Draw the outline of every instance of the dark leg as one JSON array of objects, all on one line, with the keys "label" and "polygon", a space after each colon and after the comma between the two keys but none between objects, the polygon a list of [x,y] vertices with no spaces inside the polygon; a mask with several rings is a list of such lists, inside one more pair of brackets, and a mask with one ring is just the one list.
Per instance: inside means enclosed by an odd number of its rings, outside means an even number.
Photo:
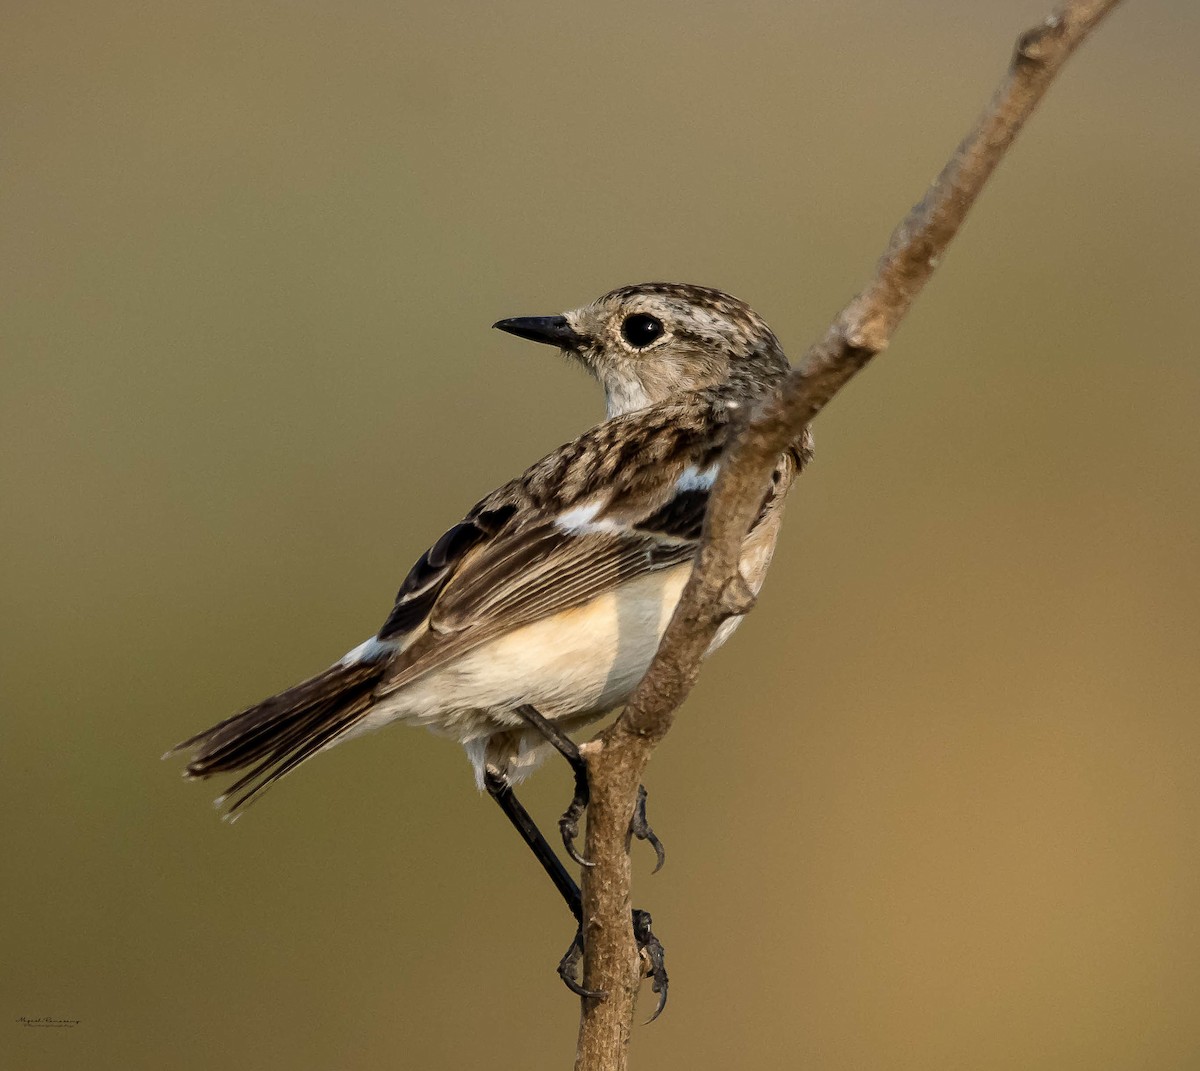
[{"label": "dark leg", "polygon": [[485,784],[489,793],[522,837],[549,876],[575,918],[577,926],[576,934],[568,950],[559,963],[558,972],[563,981],[573,992],[582,997],[602,997],[606,994],[587,990],[575,981],[574,974],[583,950],[581,923],[582,911],[580,890],[521,803],[517,800],[508,782],[501,774],[489,767],[485,772]]},{"label": "dark leg", "polygon": [[[579,854],[574,845],[579,832],[578,823],[586,808],[590,797],[586,764],[575,743],[531,705],[518,707],[516,712],[566,759],[573,771],[575,779],[575,792],[570,804],[560,819],[559,825],[565,849],[570,857],[581,866],[593,866],[591,862]],[[665,861],[665,849],[646,819],[646,789],[639,785],[637,805],[630,829],[631,834],[638,839],[647,841],[655,849],[657,861],[653,873],[657,873]]]},{"label": "dark leg", "polygon": [[552,881],[579,924],[582,914],[580,890],[521,803],[517,800],[504,776],[489,767],[485,773],[485,785],[490,795],[497,803],[532,851]]},{"label": "dark leg", "polygon": [[566,853],[579,865],[589,867],[593,864],[577,852],[574,841],[578,835],[578,822],[589,802],[589,790],[586,764],[582,758],[576,744],[532,706],[526,705],[518,708],[517,713],[564,757],[573,770],[575,781],[575,792],[570,804],[558,823]]},{"label": "dark leg", "polygon": [[[485,784],[489,793],[533,852],[563,898],[577,923],[577,931],[571,945],[559,963],[558,972],[565,984],[579,996],[604,999],[605,993],[586,989],[574,979],[583,951],[581,894],[578,886],[568,873],[528,813],[515,796],[505,777],[490,766],[485,772]],[[666,1003],[668,982],[666,973],[663,947],[651,929],[651,917],[646,911],[633,910],[633,928],[639,950],[647,964],[646,974],[653,979],[652,986],[654,992],[659,994],[659,1002],[651,1021],[658,1017]]]}]

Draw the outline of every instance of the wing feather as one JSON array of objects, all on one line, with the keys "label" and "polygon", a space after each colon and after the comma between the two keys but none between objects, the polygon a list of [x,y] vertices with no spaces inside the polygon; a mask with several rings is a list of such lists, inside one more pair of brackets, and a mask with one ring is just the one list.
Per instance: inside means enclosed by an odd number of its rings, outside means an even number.
[{"label": "wing feather", "polygon": [[[675,514],[656,503],[651,530],[623,521],[597,519],[597,527],[581,530],[564,527],[552,519],[540,519],[507,530],[487,541],[474,543],[451,572],[438,578],[435,597],[429,602],[427,593],[409,601],[403,616],[426,604],[425,632],[399,654],[377,694],[383,695],[496,636],[585,603],[641,575],[682,564],[694,558],[699,530],[694,520],[696,491],[688,491],[689,507],[676,513],[689,519],[681,528],[668,521]],[[394,611],[388,622],[400,620],[402,615]]]},{"label": "wing feather", "polygon": [[494,537],[507,525],[517,510],[515,502],[488,509],[486,500],[470,513],[467,518],[447,531],[413,566],[398,591],[393,609],[377,635],[382,640],[397,638],[418,628],[426,621],[438,597],[451,577],[474,548]]},{"label": "wing feather", "polygon": [[[551,455],[483,501],[426,552],[409,573],[379,638],[400,638],[399,650],[375,695],[382,696],[499,635],[580,605],[637,577],[691,561],[696,552],[723,442],[723,414],[665,406],[639,451],[632,449],[618,418]],[[796,464],[785,454],[786,479],[777,490],[785,492]],[[767,488],[764,509],[777,489]],[[614,457],[623,463],[612,472]]]}]

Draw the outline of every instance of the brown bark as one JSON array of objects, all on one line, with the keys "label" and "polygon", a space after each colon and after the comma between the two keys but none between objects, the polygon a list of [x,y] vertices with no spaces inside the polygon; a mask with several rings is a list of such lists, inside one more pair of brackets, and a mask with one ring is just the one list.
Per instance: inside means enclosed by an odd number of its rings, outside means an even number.
[{"label": "brown bark", "polygon": [[884,348],[933,271],[986,182],[1070,55],[1120,0],[1068,0],[1040,24],[1020,36],[1007,71],[995,95],[926,194],[896,228],[869,284],[841,311],[820,341],[810,348],[780,391],[752,412],[722,464],[709,509],[696,566],[652,664],[624,711],[604,733],[584,747],[591,783],[585,854],[595,864],[583,873],[584,985],[607,996],[583,1000],[576,1071],[624,1071],[641,971],[630,922],[631,886],[628,832],[641,776],[651,753],[672,726],[676,712],[697,678],[700,662],[722,620],[748,610],[751,601],[738,573],[740,549],[776,460],[848,380]]}]

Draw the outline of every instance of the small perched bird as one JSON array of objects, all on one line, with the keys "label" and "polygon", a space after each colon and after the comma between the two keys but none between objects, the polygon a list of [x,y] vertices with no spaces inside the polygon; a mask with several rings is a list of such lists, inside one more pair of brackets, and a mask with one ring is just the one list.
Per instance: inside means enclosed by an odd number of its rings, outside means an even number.
[{"label": "small perched bird", "polygon": [[[593,303],[561,315],[503,319],[493,326],[519,337],[553,345],[580,363],[602,384],[608,419],[547,456],[479,502],[424,553],[406,576],[382,628],[326,670],[190,738],[175,749],[192,752],[185,774],[195,778],[245,770],[222,799],[232,818],[270,785],[321,750],[394,721],[429,727],[464,744],[479,785],[499,800],[579,919],[578,890],[511,793],[552,747],[562,751],[576,769],[576,797],[561,826],[568,852],[586,799],[586,774],[568,734],[624,704],[647,669],[692,568],[707,504],[738,411],[778,385],[789,369],[779,342],[763,320],[744,303],[720,291],[687,284],[649,283],[616,289]],[[780,457],[744,546],[740,569],[751,591],[758,592],[775,547],[786,493],[811,454],[808,434]],[[709,651],[723,643],[741,619],[732,617],[722,628]],[[636,832],[662,850],[640,811]],[[638,940],[655,946],[646,915]],[[665,970],[655,980],[665,998]]]}]

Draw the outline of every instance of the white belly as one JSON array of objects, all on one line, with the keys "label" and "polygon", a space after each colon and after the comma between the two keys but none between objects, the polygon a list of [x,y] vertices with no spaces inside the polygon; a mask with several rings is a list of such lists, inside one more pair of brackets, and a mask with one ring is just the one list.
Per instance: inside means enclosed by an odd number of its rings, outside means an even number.
[{"label": "white belly", "polygon": [[523,723],[512,711],[528,703],[550,718],[583,718],[600,715],[623,703],[646,671],[690,573],[691,565],[683,565],[632,581],[588,603],[502,635],[413,681],[372,709],[356,729],[362,732],[398,718],[444,732],[463,742]]}]

